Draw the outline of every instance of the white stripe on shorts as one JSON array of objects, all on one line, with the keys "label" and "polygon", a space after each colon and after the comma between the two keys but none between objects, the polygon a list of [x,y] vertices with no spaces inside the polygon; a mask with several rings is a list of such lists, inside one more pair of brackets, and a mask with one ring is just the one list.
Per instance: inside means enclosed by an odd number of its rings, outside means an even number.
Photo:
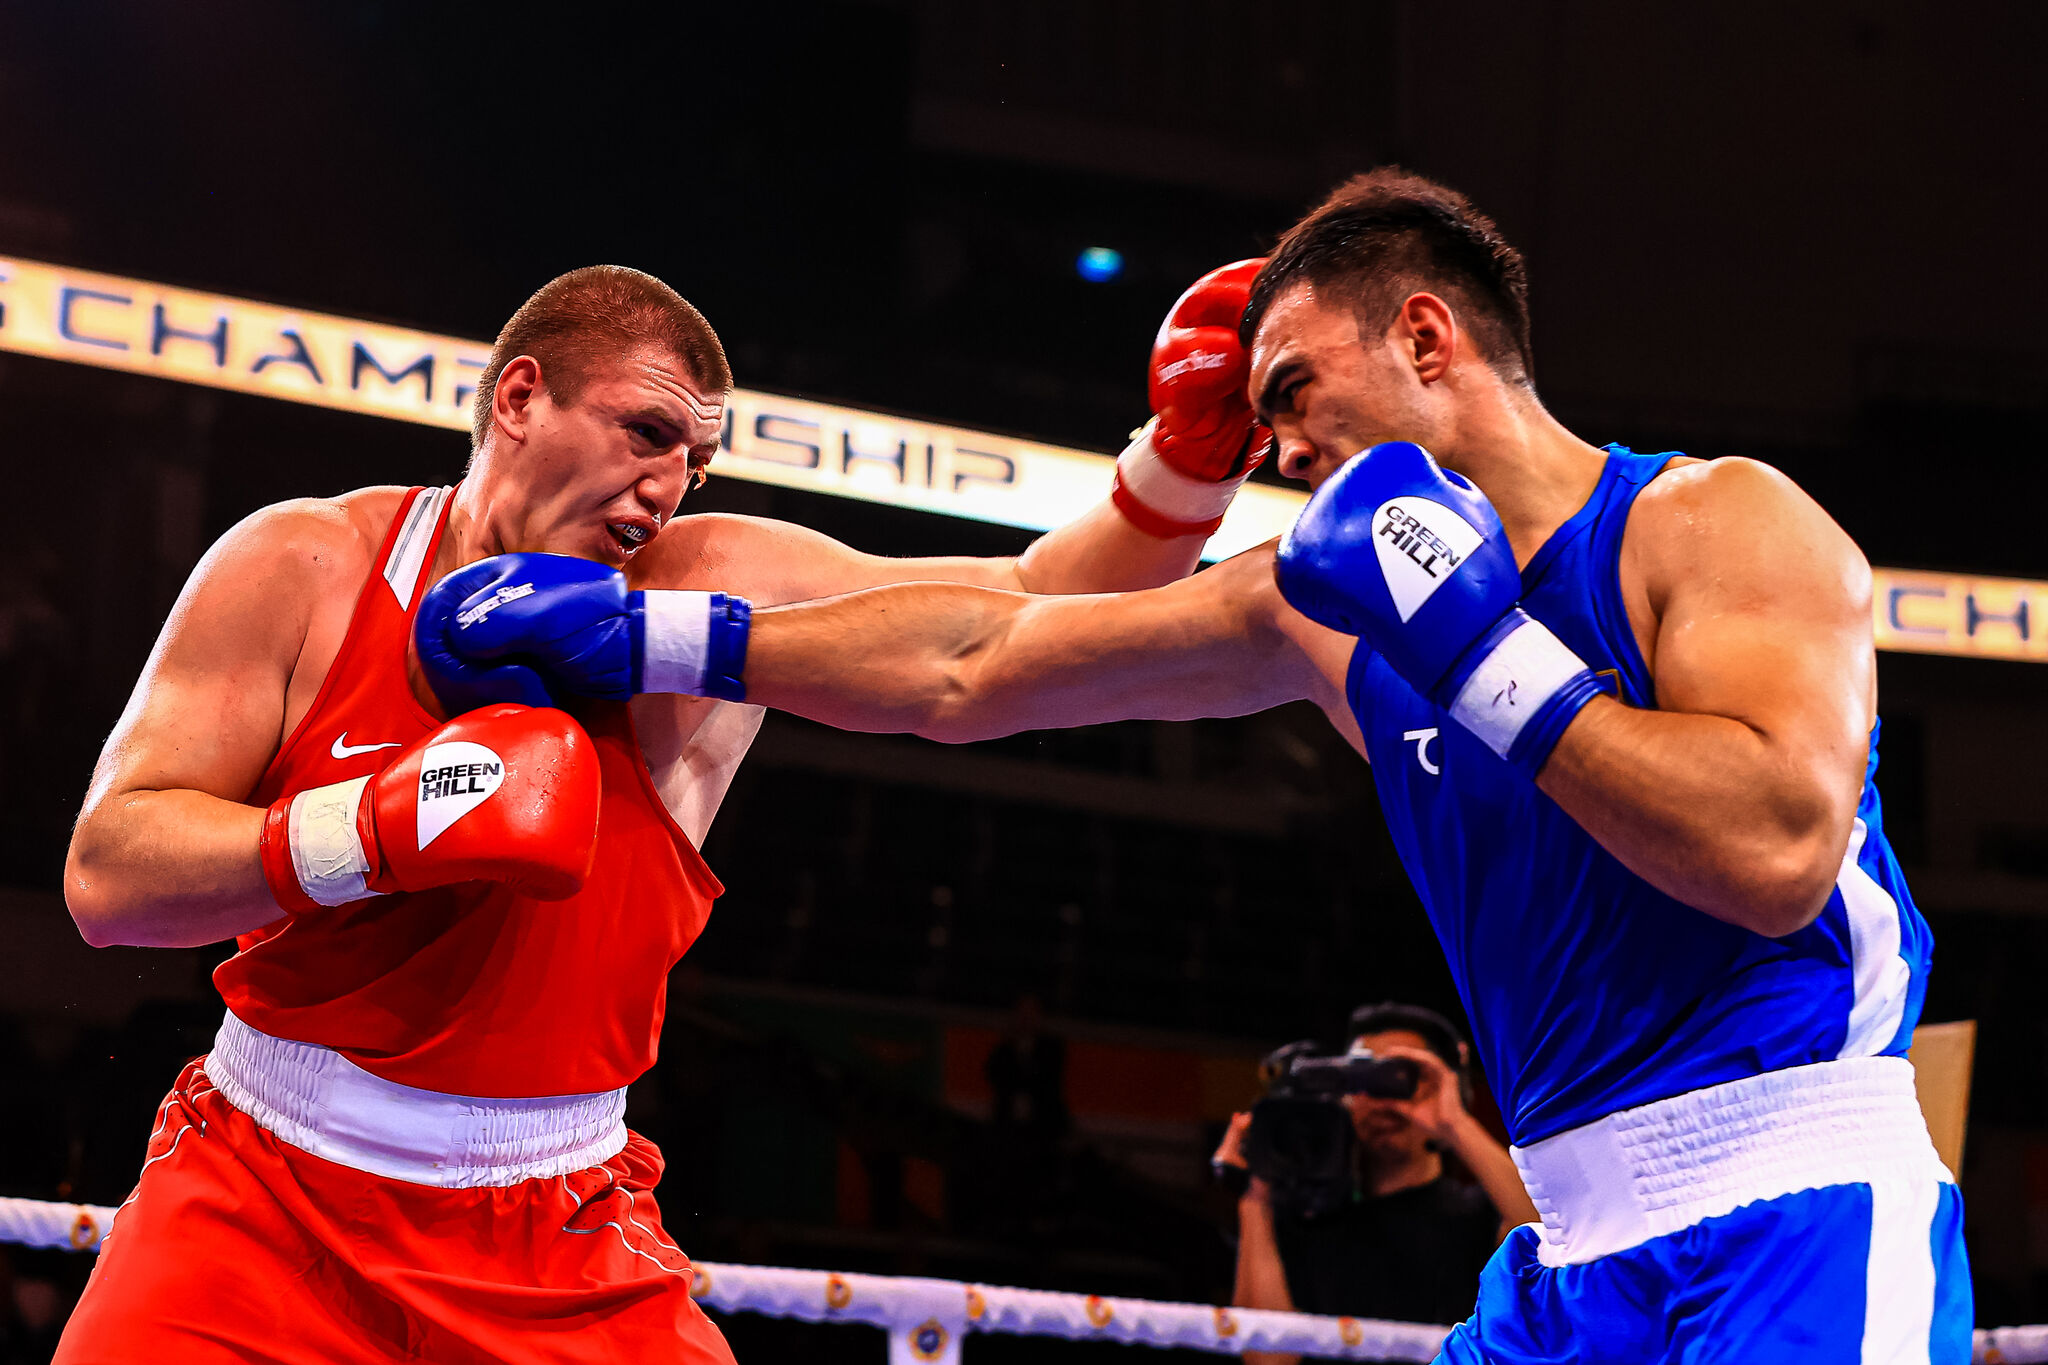
[{"label": "white stripe on shorts", "polygon": [[1872,1203],[1871,1239],[1867,1268],[1865,1320],[1860,1359],[1863,1365],[1928,1365],[1936,1288],[1936,1270],[1931,1243],[1931,1227],[1942,1189],[1940,1182],[1921,1179],[1881,1179],[1871,1181]]}]

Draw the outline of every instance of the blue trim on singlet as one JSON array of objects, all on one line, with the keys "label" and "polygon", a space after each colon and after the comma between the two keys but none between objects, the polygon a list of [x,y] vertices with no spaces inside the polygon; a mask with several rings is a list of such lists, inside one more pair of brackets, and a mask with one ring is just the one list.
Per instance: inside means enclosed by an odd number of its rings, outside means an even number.
[{"label": "blue trim on singlet", "polygon": [[[1527,1144],[1633,1105],[1766,1071],[1848,1056],[1903,1053],[1922,1004],[1931,940],[1884,835],[1875,780],[1878,731],[1874,729],[1855,831],[1857,851],[1816,923],[1782,939],[1766,938],[1683,905],[1627,870],[1543,793],[1406,684],[1362,641],[1347,669],[1346,696],[1363,732],[1388,830],[1432,921],[1473,1025],[1474,1042],[1516,1141]],[[1620,550],[1634,500],[1676,455],[1636,453],[1613,445],[1592,495],[1535,554],[1523,572],[1524,609],[1551,629],[1632,707],[1654,706],[1654,684],[1634,638],[1619,580]]]}]

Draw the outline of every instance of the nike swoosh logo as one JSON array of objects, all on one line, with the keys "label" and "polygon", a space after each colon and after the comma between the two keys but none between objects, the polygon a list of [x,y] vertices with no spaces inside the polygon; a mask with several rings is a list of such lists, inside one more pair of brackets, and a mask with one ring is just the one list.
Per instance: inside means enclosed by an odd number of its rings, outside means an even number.
[{"label": "nike swoosh logo", "polygon": [[333,741],[331,756],[338,760],[344,760],[355,756],[393,747],[400,747],[402,742],[395,741],[376,744],[358,745],[351,746],[346,743],[346,731]]}]

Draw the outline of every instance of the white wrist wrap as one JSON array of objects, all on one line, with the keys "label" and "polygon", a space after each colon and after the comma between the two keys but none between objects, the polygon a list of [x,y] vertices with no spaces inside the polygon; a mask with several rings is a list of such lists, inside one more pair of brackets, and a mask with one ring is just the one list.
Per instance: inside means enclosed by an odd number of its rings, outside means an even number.
[{"label": "white wrist wrap", "polygon": [[1147,509],[1168,520],[1200,526],[1225,514],[1239,488],[1249,479],[1250,471],[1219,483],[1190,476],[1170,466],[1158,452],[1152,441],[1157,419],[1148,422],[1117,460],[1118,476],[1125,490]]},{"label": "white wrist wrap", "polygon": [[712,593],[699,591],[653,590],[643,592],[642,691],[702,695],[708,655]]},{"label": "white wrist wrap", "polygon": [[369,863],[358,833],[357,815],[369,775],[299,792],[292,800],[288,817],[288,841],[294,870],[305,895],[318,904],[332,908],[374,895],[365,884]]},{"label": "white wrist wrap", "polygon": [[1525,724],[1536,716],[1550,698],[1588,666],[1544,625],[1532,619],[1517,627],[1495,647],[1463,684],[1450,709],[1453,718],[1505,759]]}]

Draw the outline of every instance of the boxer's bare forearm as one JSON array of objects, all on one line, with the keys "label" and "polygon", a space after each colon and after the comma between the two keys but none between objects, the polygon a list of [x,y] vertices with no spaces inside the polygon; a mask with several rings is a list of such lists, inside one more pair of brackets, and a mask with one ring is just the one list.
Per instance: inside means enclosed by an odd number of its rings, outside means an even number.
[{"label": "boxer's bare forearm", "polygon": [[109,796],[85,816],[75,834],[65,870],[66,898],[83,938],[95,946],[191,947],[219,942],[272,923],[283,915],[267,888],[257,851],[265,811],[198,791],[127,791]]},{"label": "boxer's bare forearm", "polygon": [[1602,697],[1579,713],[1538,777],[1539,786],[1624,865],[1672,897],[1721,919],[1769,936],[1788,934],[1810,922],[1825,905],[1846,844],[1857,787],[1846,775],[1802,758],[1751,726],[1727,717],[1636,709]]},{"label": "boxer's bare forearm", "polygon": [[1168,587],[1125,595],[1038,597],[954,584],[911,583],[755,613],[746,669],[748,700],[855,730],[911,732],[951,742],[1130,718],[1175,719],[1242,714],[1312,694],[1311,666],[1276,618],[1285,608],[1271,585],[1270,551],[1257,551]]},{"label": "boxer's bare forearm", "polygon": [[1143,533],[1106,498],[1080,517],[1039,537],[1014,563],[1015,587],[1036,594],[1124,592],[1160,586],[1179,580],[1195,570],[1208,537],[1199,535],[1166,540]]},{"label": "boxer's bare forearm", "polygon": [[710,563],[686,545],[687,535],[664,547],[670,559],[650,560],[636,586],[673,587],[713,580],[730,587],[741,582],[756,606],[812,600],[904,582],[948,582],[1043,595],[1135,591],[1184,579],[1197,566],[1206,536],[1163,540],[1141,533],[1106,499],[1081,517],[1040,537],[1018,557],[945,556],[898,558],[863,553],[809,528],[764,519],[706,514],[696,520],[705,527],[717,521],[729,543],[728,554],[742,578],[736,579],[718,559]]}]

